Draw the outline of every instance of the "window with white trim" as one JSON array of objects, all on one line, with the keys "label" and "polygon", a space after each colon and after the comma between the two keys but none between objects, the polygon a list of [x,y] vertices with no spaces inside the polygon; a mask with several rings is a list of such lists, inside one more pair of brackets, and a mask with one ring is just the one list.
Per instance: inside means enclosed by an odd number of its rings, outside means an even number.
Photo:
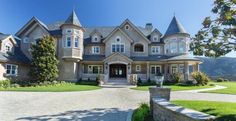
[{"label": "window with white trim", "polygon": [[66,40],[65,47],[71,47],[71,37],[66,37]]},{"label": "window with white trim", "polygon": [[93,42],[98,42],[99,41],[98,36],[93,36]]},{"label": "window with white trim", "polygon": [[103,70],[102,66],[98,65],[89,65],[88,68],[88,73],[91,74],[101,74]]},{"label": "window with white trim", "polygon": [[98,46],[92,46],[92,53],[95,54],[100,54],[100,47]]},{"label": "window with white trim", "polygon": [[159,74],[161,73],[161,66],[159,65],[152,65],[151,68],[151,74],[156,74],[154,75]]},{"label": "window with white trim", "polygon": [[29,38],[27,37],[26,36],[23,40],[24,43],[29,43]]},{"label": "window with white trim", "polygon": [[66,34],[71,34],[72,32],[72,30],[71,29],[67,29],[66,32]]},{"label": "window with white trim", "polygon": [[74,47],[77,48],[78,48],[79,44],[79,38],[80,37],[76,36],[74,42]]},{"label": "window with white trim", "polygon": [[171,67],[171,71],[174,75],[174,73],[178,73],[178,65],[176,64],[172,64]]},{"label": "window with white trim", "polygon": [[8,43],[6,43],[5,46],[5,52],[7,53],[8,52],[12,52],[12,46]]},{"label": "window with white trim", "polygon": [[144,52],[144,45],[139,43],[137,44],[135,44],[134,47],[134,52]]},{"label": "window with white trim", "polygon": [[6,64],[6,74],[9,75],[17,75],[18,71],[18,66],[13,64]]},{"label": "window with white trim", "polygon": [[129,25],[125,25],[125,29],[128,30],[129,30]]},{"label": "window with white trim", "polygon": [[170,45],[170,53],[177,53],[177,43],[175,42],[171,42]]},{"label": "window with white trim", "polygon": [[136,65],[136,71],[139,72],[141,71],[141,65]]},{"label": "window with white trim", "polygon": [[153,36],[153,41],[155,42],[159,41],[157,34],[156,36]]},{"label": "window with white trim", "polygon": [[118,43],[110,45],[112,46],[112,52],[117,52],[124,53],[125,52],[124,48],[124,44],[120,43]]},{"label": "window with white trim", "polygon": [[185,42],[181,41],[179,43],[179,53],[184,53],[186,51],[186,47],[185,44],[186,46]]},{"label": "window with white trim", "polygon": [[160,54],[160,46],[152,46],[151,49],[152,54]]},{"label": "window with white trim", "polygon": [[179,73],[184,73],[184,64],[179,64]]}]

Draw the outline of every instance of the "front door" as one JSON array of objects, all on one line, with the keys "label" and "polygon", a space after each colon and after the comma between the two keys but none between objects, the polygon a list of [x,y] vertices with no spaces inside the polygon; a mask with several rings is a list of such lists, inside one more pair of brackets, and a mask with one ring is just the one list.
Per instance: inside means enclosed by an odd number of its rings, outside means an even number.
[{"label": "front door", "polygon": [[126,65],[122,64],[114,64],[110,65],[110,78],[126,78]]}]

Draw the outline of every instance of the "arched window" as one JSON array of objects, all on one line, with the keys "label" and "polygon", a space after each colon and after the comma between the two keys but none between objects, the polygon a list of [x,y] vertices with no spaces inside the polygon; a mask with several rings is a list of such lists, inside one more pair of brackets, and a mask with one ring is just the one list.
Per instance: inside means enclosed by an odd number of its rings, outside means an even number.
[{"label": "arched window", "polygon": [[141,44],[136,44],[134,47],[134,51],[137,52],[144,52],[144,46]]}]

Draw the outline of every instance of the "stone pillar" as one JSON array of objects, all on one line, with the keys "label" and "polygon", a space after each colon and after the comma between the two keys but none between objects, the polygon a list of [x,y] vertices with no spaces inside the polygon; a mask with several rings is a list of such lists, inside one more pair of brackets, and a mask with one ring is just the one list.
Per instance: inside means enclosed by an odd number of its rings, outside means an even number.
[{"label": "stone pillar", "polygon": [[152,99],[155,98],[162,98],[168,101],[170,100],[170,95],[171,89],[169,88],[165,88],[155,87],[151,87],[149,88],[150,98],[150,111],[152,115],[153,111],[153,103]]},{"label": "stone pillar", "polygon": [[146,75],[147,77],[147,81],[150,77],[150,70],[149,66],[150,68],[150,64],[151,63],[147,62],[147,71]]},{"label": "stone pillar", "polygon": [[188,62],[185,62],[184,65],[184,80],[187,81],[188,81],[189,75],[189,66]]}]

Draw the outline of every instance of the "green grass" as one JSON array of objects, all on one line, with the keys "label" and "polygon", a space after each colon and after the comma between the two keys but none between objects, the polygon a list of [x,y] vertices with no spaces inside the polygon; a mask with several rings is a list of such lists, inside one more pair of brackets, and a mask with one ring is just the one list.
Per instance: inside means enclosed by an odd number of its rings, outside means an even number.
[{"label": "green grass", "polygon": [[66,84],[61,84],[46,86],[29,87],[24,87],[12,88],[8,88],[6,89],[0,88],[0,91],[21,91],[38,92],[58,92],[75,91],[84,91],[91,90],[100,89],[101,87],[93,85],[83,85],[72,83],[64,83]]},{"label": "green grass", "polygon": [[178,101],[173,101],[171,102],[177,105],[180,105],[184,107],[196,110],[202,112],[212,115],[216,116],[217,119],[215,120],[220,121],[236,121],[236,103],[222,102],[204,101],[190,101],[176,100]]},{"label": "green grass", "polygon": [[219,85],[225,86],[228,87],[224,89],[209,91],[205,91],[208,93],[215,93],[228,94],[232,94],[236,95],[236,82],[216,82],[218,83],[213,83]]},{"label": "green grass", "polygon": [[[171,88],[172,91],[189,90],[193,90],[198,89],[209,88],[214,87],[209,85],[203,86],[194,86],[180,85],[175,85],[165,86],[164,84],[164,87],[168,87]],[[150,86],[138,86],[136,87],[130,89],[145,91],[148,91]]]}]

